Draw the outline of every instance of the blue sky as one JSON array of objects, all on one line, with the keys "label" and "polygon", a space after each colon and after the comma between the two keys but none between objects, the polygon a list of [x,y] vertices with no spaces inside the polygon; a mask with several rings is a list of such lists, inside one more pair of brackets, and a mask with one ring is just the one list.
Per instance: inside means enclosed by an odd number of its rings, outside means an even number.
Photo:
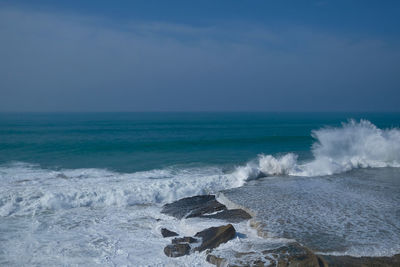
[{"label": "blue sky", "polygon": [[400,34],[400,2],[395,1],[150,1],[0,1],[0,39],[1,43],[0,60],[0,111],[400,111]]}]

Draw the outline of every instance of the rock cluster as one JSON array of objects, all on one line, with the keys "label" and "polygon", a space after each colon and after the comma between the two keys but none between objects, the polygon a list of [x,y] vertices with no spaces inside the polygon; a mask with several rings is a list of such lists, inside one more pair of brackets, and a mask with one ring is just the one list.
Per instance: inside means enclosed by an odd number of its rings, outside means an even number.
[{"label": "rock cluster", "polygon": [[311,251],[305,247],[295,242],[293,243],[285,244],[275,249],[267,249],[258,254],[254,252],[235,252],[233,258],[228,259],[222,258],[212,254],[209,254],[206,259],[209,262],[217,266],[272,266],[287,267],[291,266],[304,267],[322,267],[327,265]]},{"label": "rock cluster", "polygon": [[[268,266],[289,267],[293,266],[302,267],[332,267],[347,266],[351,267],[356,266],[366,267],[379,266],[400,266],[400,254],[390,257],[361,257],[317,255],[309,249],[295,242],[287,244],[282,244],[273,249],[267,248],[256,251],[242,252],[232,251],[228,254],[230,258],[225,258],[214,251],[220,244],[227,242],[236,236],[236,231],[232,224],[228,224],[208,228],[195,234],[193,237],[187,236],[172,239],[170,244],[164,248],[164,253],[170,257],[178,257],[186,255],[196,251],[207,251],[206,261],[217,266]],[[214,195],[203,195],[188,198],[184,198],[172,203],[164,205],[161,212],[179,219],[185,218],[198,217],[223,220],[234,223],[250,219],[252,216],[242,209],[227,209],[227,207],[217,201]],[[161,231],[162,237],[168,237],[177,236],[179,234],[162,227]]]},{"label": "rock cluster", "polygon": [[[224,220],[228,222],[238,222],[252,218],[246,211],[239,209],[234,209],[230,210],[224,205],[218,202],[214,195],[202,195],[192,197],[184,198],[169,204],[164,205],[161,212],[179,219],[197,217]],[[209,249],[213,249],[235,237],[236,231],[232,224],[211,227],[197,233],[192,237],[182,237],[174,238],[171,242],[171,244],[165,247],[164,252],[168,257],[177,257],[189,254],[195,251],[199,251],[200,252]],[[162,227],[161,232],[164,237],[177,236],[178,234]]]},{"label": "rock cluster", "polygon": [[[170,245],[168,245],[164,248],[164,252],[167,256],[172,257],[178,257],[190,254],[191,253],[197,251],[201,252],[207,249],[212,249],[218,247],[219,245],[228,241],[235,237],[236,233],[234,228],[231,224],[215,227],[211,227],[204,230],[200,232],[196,233],[194,237],[183,237],[175,238],[172,240]],[[192,248],[191,244],[196,244]]]},{"label": "rock cluster", "polygon": [[282,267],[290,267],[294,266],[299,267],[379,267],[387,267],[400,266],[400,253],[392,257],[363,257],[339,256],[317,255],[307,248],[297,243],[292,243],[280,247],[276,249],[262,251],[260,255],[254,252],[246,252],[244,253],[236,252],[233,257],[227,258],[219,257],[211,253],[207,255],[206,260],[210,263],[215,265],[218,267],[230,267],[228,266],[242,267],[246,266],[269,267],[275,266]]},{"label": "rock cluster", "polygon": [[241,209],[229,209],[224,205],[217,201],[214,195],[200,195],[181,199],[172,203],[165,204],[160,212],[169,215],[179,219],[186,218],[200,217],[204,218],[217,219],[223,220],[234,223],[250,219],[252,216],[245,211]]}]

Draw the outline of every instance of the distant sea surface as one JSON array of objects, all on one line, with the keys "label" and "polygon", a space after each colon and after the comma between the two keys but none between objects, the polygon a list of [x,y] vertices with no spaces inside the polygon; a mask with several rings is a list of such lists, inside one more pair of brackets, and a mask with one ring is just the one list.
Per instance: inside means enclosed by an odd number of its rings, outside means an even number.
[{"label": "distant sea surface", "polygon": [[[323,240],[334,240],[331,245],[320,247],[323,253],[359,255],[390,255],[400,252],[400,202],[399,180],[400,154],[400,113],[0,113],[0,265],[167,265],[204,265],[204,257],[197,254],[184,260],[167,258],[161,251],[168,242],[159,238],[159,227],[169,225],[172,229],[178,227],[175,221],[158,213],[162,204],[187,196],[228,190],[226,195],[239,202],[248,203],[252,209],[259,210],[260,218],[269,221],[271,236],[294,239],[298,236],[303,243],[309,241],[314,250],[318,250],[320,244],[311,238],[328,231]],[[303,203],[289,197],[287,203],[292,203],[287,207],[283,205],[285,192],[295,197],[298,185],[306,196],[306,188],[324,187],[326,195],[340,198],[337,214],[350,213],[344,217],[348,230],[334,217],[313,220],[315,232],[287,223],[287,229],[282,229],[277,222],[283,220],[270,205],[267,210],[260,206],[260,202],[251,202],[246,191],[261,196],[268,191],[268,201],[279,200],[285,217],[308,218],[303,212],[302,205],[309,205],[312,197]],[[179,225],[189,234],[202,229],[208,222],[189,220],[185,226]],[[363,201],[371,207],[364,210],[362,205],[348,206],[344,200],[347,196],[353,201]],[[334,201],[325,199],[323,195],[313,196],[320,203],[327,201],[336,208]],[[348,218],[366,222],[365,228],[354,224]],[[244,225],[238,225],[247,235],[251,239],[251,230]],[[374,234],[364,234],[380,224],[381,228]],[[353,209],[363,216],[350,217]],[[380,198],[365,198],[373,193]],[[369,226],[369,218],[375,218]],[[260,191],[261,186],[269,189]]]},{"label": "distant sea surface", "polygon": [[2,114],[0,116],[0,163],[8,163],[14,161],[32,163],[48,168],[102,168],[124,172],[130,172],[157,169],[177,165],[224,165],[228,166],[245,163],[260,154],[275,154],[291,152],[297,153],[301,159],[311,158],[310,148],[314,141],[310,132],[325,126],[338,127],[349,119],[367,119],[379,128],[400,127],[400,114],[376,113],[206,113],[64,113],[48,114],[44,113]]}]

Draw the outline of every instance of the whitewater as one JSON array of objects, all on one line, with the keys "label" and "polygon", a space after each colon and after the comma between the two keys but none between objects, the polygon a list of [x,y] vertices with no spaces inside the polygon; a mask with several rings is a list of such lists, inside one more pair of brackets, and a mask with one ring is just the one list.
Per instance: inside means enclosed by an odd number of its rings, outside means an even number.
[{"label": "whitewater", "polygon": [[312,135],[316,141],[312,147],[313,160],[303,163],[299,163],[296,154],[290,153],[279,157],[275,157],[271,155],[260,155],[258,159],[255,163],[250,163],[243,167],[239,167],[238,171],[246,179],[256,178],[265,175],[278,175],[305,176],[316,176],[329,175],[349,171],[356,168],[361,168],[396,167],[400,167],[400,129],[391,129],[383,130],[378,128],[370,122],[362,119],[359,123],[351,119],[348,123],[343,123],[341,128],[326,128],[312,131]]},{"label": "whitewater", "polygon": [[[375,168],[400,168],[400,128],[381,129],[367,120],[350,120],[339,127],[325,127],[311,131],[314,142],[311,148],[312,158],[299,160],[297,153],[276,153],[272,155],[261,154],[246,164],[229,168],[212,164],[204,166],[186,167],[172,165],[164,168],[132,172],[122,172],[99,168],[45,168],[38,164],[26,162],[8,162],[0,165],[0,265],[16,266],[27,265],[106,265],[153,266],[160,265],[205,266],[204,255],[197,253],[177,259],[166,258],[161,249],[169,242],[160,238],[159,229],[165,226],[191,236],[211,223],[200,219],[186,219],[179,221],[159,213],[163,204],[185,197],[202,194],[215,194],[224,190],[237,188],[271,177],[282,179],[293,179],[307,183],[314,177],[334,179],[339,174],[345,174],[351,170]],[[259,238],[253,229],[245,223],[235,225],[240,232],[245,234],[245,239],[238,238],[228,243],[227,246],[243,246],[243,242],[258,242]],[[350,254],[355,255],[360,251],[353,247]],[[272,236],[271,241],[280,240],[281,236]],[[349,252],[338,251],[339,254],[349,254]],[[385,255],[384,251],[376,254]],[[388,251],[389,254],[397,251]]]}]

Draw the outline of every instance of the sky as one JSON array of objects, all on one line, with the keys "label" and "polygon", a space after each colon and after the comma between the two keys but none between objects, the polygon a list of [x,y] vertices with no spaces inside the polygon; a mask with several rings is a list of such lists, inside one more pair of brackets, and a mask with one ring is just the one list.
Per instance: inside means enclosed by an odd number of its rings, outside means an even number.
[{"label": "sky", "polygon": [[69,0],[0,1],[0,112],[67,112],[182,111],[302,111],[373,111],[400,111],[400,1],[332,1],[328,0],[314,1],[245,1],[241,0],[163,1],[146,0],[140,1],[75,1]]}]

